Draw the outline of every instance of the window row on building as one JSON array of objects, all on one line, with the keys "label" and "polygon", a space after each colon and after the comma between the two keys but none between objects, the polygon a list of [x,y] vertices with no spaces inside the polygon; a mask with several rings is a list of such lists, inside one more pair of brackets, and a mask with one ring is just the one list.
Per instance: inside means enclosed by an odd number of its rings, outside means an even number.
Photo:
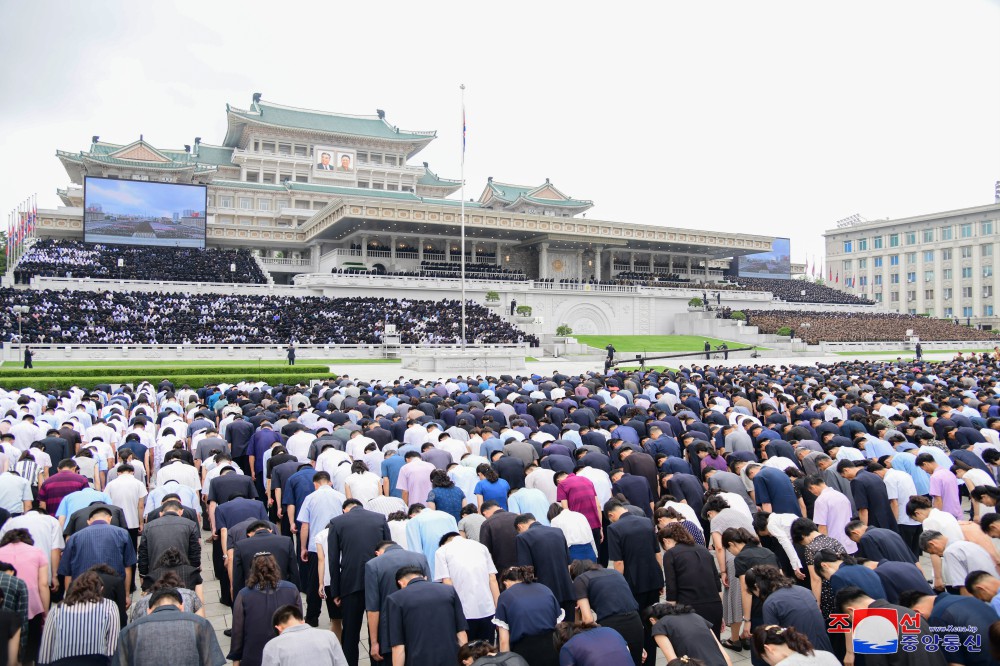
[{"label": "window row on building", "polygon": [[947,225],[919,230],[892,233],[852,239],[843,241],[843,253],[875,251],[891,248],[952,241],[958,239],[969,239],[977,237],[985,237],[994,235],[995,226],[993,220],[986,220],[978,223],[968,222],[955,225]]}]

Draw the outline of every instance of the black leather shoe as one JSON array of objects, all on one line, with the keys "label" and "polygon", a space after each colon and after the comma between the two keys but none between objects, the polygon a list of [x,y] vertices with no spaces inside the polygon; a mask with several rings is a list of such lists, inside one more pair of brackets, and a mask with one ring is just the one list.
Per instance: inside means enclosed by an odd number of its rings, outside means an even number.
[{"label": "black leather shoe", "polygon": [[232,635],[232,629],[225,629],[223,632],[224,635],[228,637],[231,637]]}]

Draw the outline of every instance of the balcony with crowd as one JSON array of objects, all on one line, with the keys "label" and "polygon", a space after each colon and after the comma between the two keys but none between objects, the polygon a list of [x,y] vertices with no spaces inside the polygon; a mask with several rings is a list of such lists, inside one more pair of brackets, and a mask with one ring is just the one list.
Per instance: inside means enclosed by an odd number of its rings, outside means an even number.
[{"label": "balcony with crowd", "polygon": [[865,298],[846,293],[830,287],[805,280],[773,278],[760,278],[740,277],[734,279],[734,283],[743,289],[754,291],[767,291],[772,293],[776,298],[786,302],[801,303],[813,303],[859,305],[870,305],[874,303]]},{"label": "balcony with crowd", "polygon": [[[403,344],[454,344],[461,339],[461,301],[452,300],[439,301],[368,297],[348,298],[303,297],[265,295],[241,296],[237,295],[116,292],[88,292],[0,289],[0,328],[5,342],[16,341],[20,329],[22,342],[52,344],[287,344],[291,341],[301,344],[382,344],[385,325],[395,325]],[[494,344],[527,342],[536,347],[539,341],[480,304],[467,304],[467,341],[475,343]],[[18,322],[12,306],[26,306],[29,312]]]},{"label": "balcony with crowd", "polygon": [[246,284],[267,284],[267,277],[248,249],[206,249],[93,244],[74,240],[43,239],[35,242],[17,265],[14,274],[16,282],[26,284],[33,276],[152,281],[231,282]]}]

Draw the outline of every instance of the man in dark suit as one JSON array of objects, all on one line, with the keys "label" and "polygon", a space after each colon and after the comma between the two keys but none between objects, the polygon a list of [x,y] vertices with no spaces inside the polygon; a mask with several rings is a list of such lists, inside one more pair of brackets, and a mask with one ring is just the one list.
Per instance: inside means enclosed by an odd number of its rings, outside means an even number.
[{"label": "man in dark suit", "polygon": [[316,165],[316,169],[319,170],[334,171],[334,166],[331,162],[331,154],[326,152],[321,153],[320,161]]},{"label": "man in dark suit", "polygon": [[168,548],[175,548],[187,557],[189,564],[195,567],[201,567],[201,552],[200,533],[196,523],[183,517],[181,503],[174,501],[168,501],[161,508],[161,516],[158,520],[147,523],[141,536],[138,551],[138,571],[140,576],[145,577],[156,565],[159,559]]},{"label": "man in dark suit", "polygon": [[485,500],[482,505],[480,512],[486,519],[480,529],[480,542],[487,547],[493,559],[497,571],[501,572],[510,567],[517,565],[517,554],[515,538],[517,534],[515,523],[517,515],[503,510],[495,500]]},{"label": "man in dark suit", "polygon": [[[610,566],[623,574],[641,611],[659,601],[660,591],[664,585],[663,571],[656,556],[659,549],[651,521],[644,517],[631,514],[626,507],[612,498],[605,506],[605,512],[610,523],[606,531]],[[655,644],[652,639],[650,626],[646,625],[644,629],[644,645],[648,654],[655,655]]]},{"label": "man in dark suit", "polygon": [[365,608],[365,564],[374,557],[377,544],[391,538],[386,518],[383,514],[365,510],[359,500],[349,499],[343,503],[343,513],[330,521],[327,549],[331,583],[327,593],[341,609],[343,617],[342,643],[349,666],[358,666],[360,635]]},{"label": "man in dark suit", "polygon": [[69,442],[60,435],[60,431],[55,429],[48,429],[46,437],[39,441],[45,453],[48,454],[53,464],[48,471],[49,475],[57,473],[56,464],[60,461],[70,457],[76,452],[71,452]]},{"label": "man in dark suit", "polygon": [[423,554],[407,550],[392,541],[386,540],[376,545],[375,556],[365,564],[365,601],[371,645],[370,654],[374,661],[380,660],[384,663],[390,663],[391,647],[388,628],[388,619],[386,611],[388,597],[397,591],[396,572],[405,567],[417,567],[422,571],[424,576],[430,576],[430,569],[427,559]]},{"label": "man in dark suit", "polygon": [[404,567],[396,573],[396,582],[400,589],[388,597],[386,610],[388,617],[389,640],[392,647],[392,664],[448,664],[456,662],[459,646],[467,642],[467,624],[459,597],[454,586],[430,583],[418,567]]},{"label": "man in dark suit", "polygon": [[232,567],[232,587],[233,597],[245,586],[246,576],[249,572],[254,558],[258,553],[269,553],[274,556],[283,579],[300,587],[299,572],[294,545],[291,538],[272,533],[267,522],[263,520],[252,524],[247,529],[248,537],[235,544]]},{"label": "man in dark suit", "polygon": [[575,612],[576,598],[569,572],[568,544],[561,529],[540,524],[530,512],[516,516],[515,524],[518,534],[515,540],[518,566],[533,566],[539,582],[547,586],[552,592],[569,617]]}]

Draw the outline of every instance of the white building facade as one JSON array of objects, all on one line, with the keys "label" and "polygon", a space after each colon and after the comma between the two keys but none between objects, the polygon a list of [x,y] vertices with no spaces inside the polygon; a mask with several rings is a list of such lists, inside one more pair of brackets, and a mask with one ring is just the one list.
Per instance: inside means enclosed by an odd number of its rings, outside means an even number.
[{"label": "white building facade", "polygon": [[850,221],[825,233],[827,285],[868,298],[897,312],[960,320],[975,325],[1000,325],[1000,293],[996,273],[1000,265],[995,259],[1000,243],[1000,203],[900,219],[862,222]]}]

